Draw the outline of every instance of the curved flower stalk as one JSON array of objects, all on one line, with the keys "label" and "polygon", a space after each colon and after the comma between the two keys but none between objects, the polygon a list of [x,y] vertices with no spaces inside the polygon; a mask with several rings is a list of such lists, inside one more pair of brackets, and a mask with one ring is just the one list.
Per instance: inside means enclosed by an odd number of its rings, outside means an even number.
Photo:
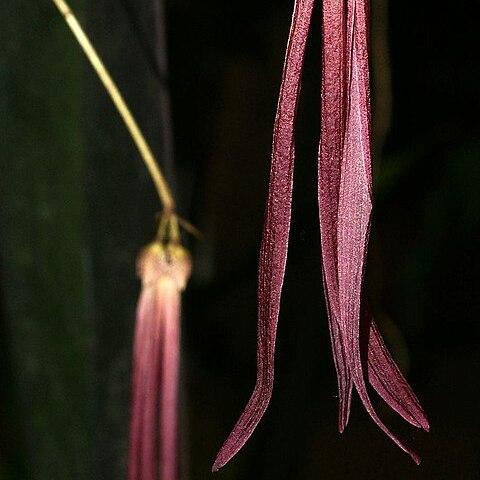
[{"label": "curved flower stalk", "polygon": [[164,212],[161,218],[157,241],[150,244],[142,251],[138,260],[138,272],[142,282],[142,289],[138,305],[133,358],[133,379],[128,468],[129,480],[177,480],[178,381],[180,350],[180,296],[191,273],[191,262],[189,253],[180,244],[179,224],[192,233],[200,234],[193,226],[176,215],[174,198],[162,172],[148,144],[116,85],[92,44],[65,0],[52,0],[64,18],[99,77],[123,120],[151,176]]},{"label": "curved flower stalk", "polygon": [[[428,422],[419,402],[390,355],[368,310],[363,292],[363,283],[372,205],[372,189],[370,149],[370,103],[368,57],[368,0],[323,0],[323,33],[322,114],[318,188],[324,285],[334,360],[338,378],[339,398],[339,430],[343,431],[348,422],[353,385],[370,416],[389,437],[418,463],[420,458],[387,429],[374,410],[366,386],[367,380],[385,401],[406,420],[415,426],[429,431]],[[268,405],[273,386],[275,340],[288,245],[291,210],[294,149],[294,125],[306,44],[314,0],[297,0],[293,15],[274,129],[271,172],[258,275],[258,296],[257,379],[253,394],[240,418],[220,450],[212,468],[215,472],[228,462],[242,447],[256,428]]]},{"label": "curved flower stalk", "polygon": [[180,344],[180,296],[190,275],[191,269],[191,261],[188,252],[176,242],[164,243],[157,241],[147,246],[140,254],[138,261],[138,272],[142,282],[142,288],[138,304],[133,357],[133,376],[129,455],[128,464],[129,480],[175,480],[178,476],[177,446],[178,418],[178,387]]}]

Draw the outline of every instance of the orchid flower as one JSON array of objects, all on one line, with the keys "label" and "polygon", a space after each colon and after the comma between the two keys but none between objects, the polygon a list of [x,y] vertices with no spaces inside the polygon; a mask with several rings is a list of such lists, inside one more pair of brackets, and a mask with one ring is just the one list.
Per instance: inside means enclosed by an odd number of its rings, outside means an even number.
[{"label": "orchid flower", "polygon": [[180,357],[180,314],[181,296],[191,272],[191,259],[187,250],[181,246],[179,225],[195,235],[200,234],[191,224],[177,216],[173,194],[144,136],[113,79],[74,14],[65,0],[52,0],[64,18],[111,98],[131,136],[150,174],[163,209],[156,241],[144,248],[139,257],[137,266],[142,285],[137,311],[133,357],[132,404],[131,408],[128,480],[176,480],[178,476],[178,384]]},{"label": "orchid flower", "polygon": [[180,341],[180,295],[191,273],[191,261],[188,252],[177,243],[157,241],[147,246],[141,253],[138,260],[138,272],[142,282],[141,296],[138,303],[133,358],[133,386],[130,434],[130,444],[128,464],[129,480],[174,480],[178,478],[177,452],[178,410],[178,388]]},{"label": "orchid flower", "polygon": [[[370,148],[370,100],[368,54],[368,0],[323,0],[322,43],[323,56],[320,148],[318,158],[318,193],[324,285],[334,361],[337,373],[339,394],[339,431],[343,431],[348,422],[353,385],[367,411],[378,426],[418,464],[420,458],[387,429],[373,408],[366,386],[367,380],[387,404],[411,424],[428,431],[429,424],[418,400],[390,355],[368,309],[363,289],[363,284],[372,206],[372,188]],[[292,19],[274,128],[270,178],[258,273],[257,379],[253,393],[245,409],[217,455],[212,470],[216,471],[227,463],[243,446],[255,429],[267,408],[273,390],[275,341],[288,247],[291,214],[294,154],[294,129],[306,44],[315,0],[296,0]]]}]

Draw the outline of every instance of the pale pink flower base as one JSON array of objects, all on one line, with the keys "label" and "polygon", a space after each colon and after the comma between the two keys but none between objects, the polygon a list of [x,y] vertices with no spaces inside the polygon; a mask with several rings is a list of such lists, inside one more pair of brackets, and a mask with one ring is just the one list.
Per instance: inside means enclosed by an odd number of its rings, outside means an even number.
[{"label": "pale pink flower base", "polygon": [[144,251],[139,262],[139,272],[142,279],[142,290],[138,304],[133,359],[133,378],[129,457],[128,462],[129,480],[177,480],[178,473],[178,386],[180,351],[180,322],[181,292],[185,283],[185,265],[156,243]]}]

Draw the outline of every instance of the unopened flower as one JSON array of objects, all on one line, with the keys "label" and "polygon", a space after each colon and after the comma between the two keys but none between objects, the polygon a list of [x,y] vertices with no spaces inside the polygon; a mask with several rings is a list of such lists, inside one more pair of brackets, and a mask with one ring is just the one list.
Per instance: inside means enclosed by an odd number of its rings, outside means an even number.
[{"label": "unopened flower", "polygon": [[[383,431],[419,464],[419,457],[395,437],[381,421],[373,408],[366,386],[367,380],[385,401],[406,420],[414,426],[428,430],[428,422],[419,402],[390,355],[368,310],[363,290],[363,283],[370,225],[372,202],[370,143],[370,99],[368,57],[368,0],[324,0],[322,4],[323,14],[323,49],[321,142],[319,150],[318,189],[324,284],[332,346],[339,387],[339,430],[343,431],[348,421],[353,385],[355,387],[366,410]],[[213,466],[214,472],[226,464],[242,447],[256,428],[269,403],[273,387],[275,341],[288,246],[291,213],[294,153],[294,128],[303,63],[314,0],[296,0],[287,49],[274,129],[269,189],[259,263],[258,288],[257,380],[252,396],[234,428],[220,450]]]},{"label": "unopened flower", "polygon": [[185,287],[191,271],[191,260],[188,251],[177,243],[163,243],[159,241],[150,244],[141,251],[138,261],[138,273],[142,282],[140,298],[138,303],[133,358],[133,377],[129,458],[128,462],[129,480],[176,480],[178,473],[178,388],[180,341],[180,312],[181,292]]}]

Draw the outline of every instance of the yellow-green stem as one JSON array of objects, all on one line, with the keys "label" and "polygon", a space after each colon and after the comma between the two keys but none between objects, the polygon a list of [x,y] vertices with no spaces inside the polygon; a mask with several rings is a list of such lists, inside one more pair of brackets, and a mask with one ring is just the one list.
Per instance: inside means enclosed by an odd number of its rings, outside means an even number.
[{"label": "yellow-green stem", "polygon": [[148,169],[154,183],[163,207],[165,213],[173,213],[175,210],[175,203],[170,189],[154,157],[152,152],[117,87],[76,18],[67,4],[64,0],[52,0],[59,10],[94,68],[122,118],[134,141],[139,151],[142,158]]}]

